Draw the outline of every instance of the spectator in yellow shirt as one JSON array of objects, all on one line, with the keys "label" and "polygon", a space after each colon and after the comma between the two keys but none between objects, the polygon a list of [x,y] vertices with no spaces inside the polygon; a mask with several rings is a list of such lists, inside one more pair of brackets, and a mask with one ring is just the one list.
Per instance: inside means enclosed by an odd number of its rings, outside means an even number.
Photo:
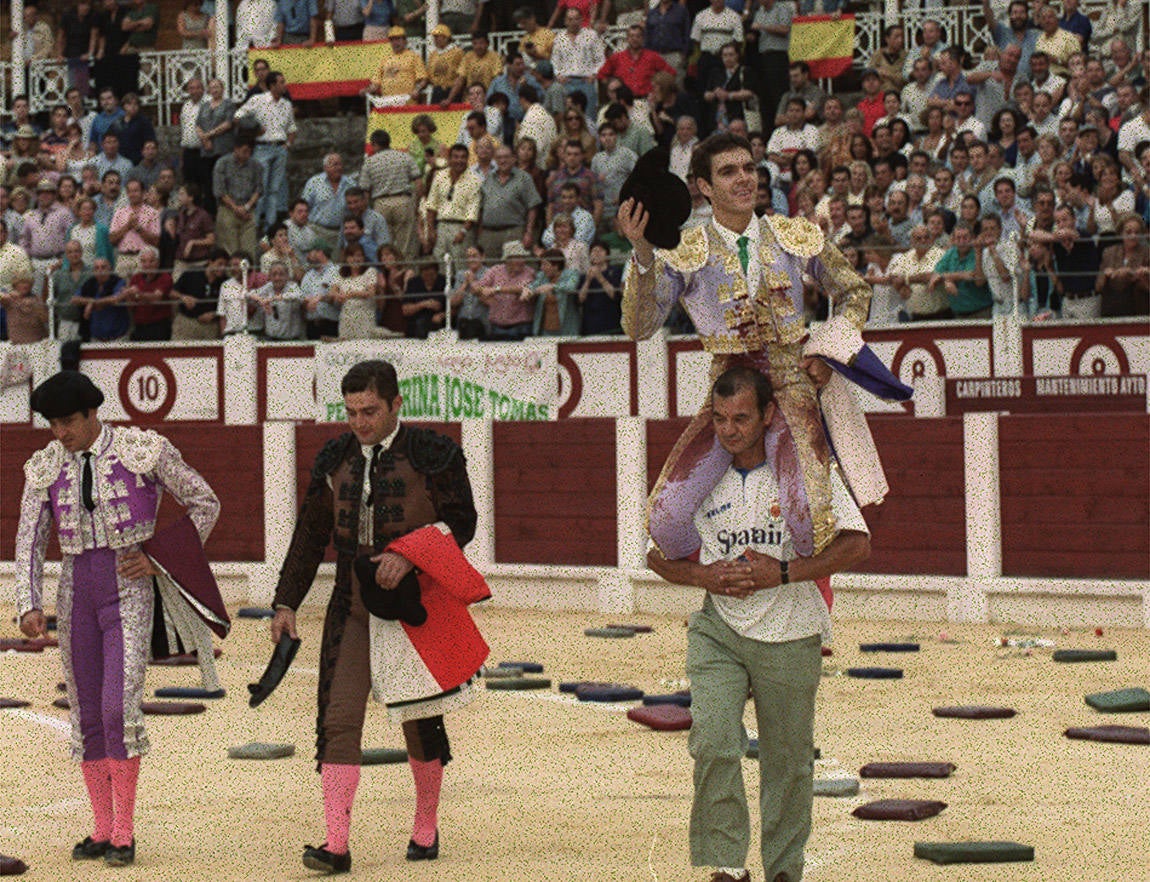
[{"label": "spectator in yellow shirt", "polygon": [[1041,31],[1036,40],[1034,50],[1045,52],[1050,58],[1051,72],[1063,78],[1067,77],[1068,70],[1067,63],[1070,56],[1083,50],[1079,36],[1058,27],[1058,13],[1051,6],[1045,6],[1035,15]]},{"label": "spectator in yellow shirt", "polygon": [[556,35],[552,29],[543,26],[538,23],[535,12],[530,8],[524,7],[515,11],[515,22],[524,33],[524,37],[520,45],[520,49],[525,56],[529,58],[532,66],[542,60],[550,60]]},{"label": "spectator in yellow shirt", "polygon": [[457,78],[448,99],[449,104],[463,93],[466,88],[474,84],[481,84],[486,92],[492,82],[503,70],[503,59],[497,54],[490,51],[488,36],[483,32],[475,32],[472,37],[472,48],[463,54],[457,73]]},{"label": "spectator in yellow shirt", "polygon": [[388,36],[390,46],[384,53],[377,76],[372,79],[367,92],[385,98],[387,104],[421,103],[421,93],[428,80],[427,72],[419,55],[407,48],[407,40],[404,28],[396,26],[389,29]]},{"label": "spectator in yellow shirt", "polygon": [[428,53],[426,66],[429,80],[432,88],[431,103],[445,102],[450,94],[457,78],[459,68],[464,54],[462,48],[452,43],[452,32],[446,24],[438,24],[431,32],[435,48]]}]

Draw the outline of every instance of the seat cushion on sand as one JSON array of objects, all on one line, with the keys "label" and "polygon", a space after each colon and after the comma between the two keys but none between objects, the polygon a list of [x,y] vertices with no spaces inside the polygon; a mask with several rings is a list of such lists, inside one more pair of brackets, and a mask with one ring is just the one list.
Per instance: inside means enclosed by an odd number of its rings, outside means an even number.
[{"label": "seat cushion on sand", "polygon": [[397,764],[407,762],[408,756],[406,749],[390,748],[370,748],[362,750],[361,765]]},{"label": "seat cushion on sand", "polygon": [[690,729],[692,722],[691,714],[688,709],[674,705],[658,705],[654,706],[641,706],[633,708],[627,712],[627,718],[657,731],[677,731]]},{"label": "seat cushion on sand", "polygon": [[158,698],[207,699],[220,699],[226,697],[226,689],[209,690],[198,687],[162,687],[155,690],[154,695]]},{"label": "seat cushion on sand", "polygon": [[497,667],[502,668],[517,668],[525,673],[544,673],[544,668],[543,664],[529,661],[502,661],[498,663]]},{"label": "seat cushion on sand", "polygon": [[909,642],[878,642],[876,643],[864,643],[859,645],[860,652],[916,652],[920,651],[920,644]]},{"label": "seat cushion on sand", "polygon": [[647,625],[620,623],[611,623],[606,626],[607,628],[616,629],[629,630],[637,634],[642,634],[651,633],[653,630],[652,626]]},{"label": "seat cushion on sand", "polygon": [[643,704],[648,706],[667,705],[674,705],[685,708],[691,706],[691,696],[689,692],[679,692],[668,694],[649,694],[644,696],[642,700]]},{"label": "seat cushion on sand", "polygon": [[584,636],[603,638],[628,638],[636,636],[634,630],[623,628],[589,628],[584,630]]},{"label": "seat cushion on sand", "polygon": [[901,679],[903,676],[903,670],[898,668],[876,667],[852,667],[847,669],[848,676],[866,679]]},{"label": "seat cushion on sand", "polygon": [[242,618],[263,619],[269,619],[273,618],[275,614],[275,610],[271,608],[250,606],[248,607],[242,607],[237,611],[237,616]]},{"label": "seat cushion on sand", "polygon": [[26,864],[20,859],[0,854],[0,876],[16,876],[21,875],[29,869]]},{"label": "seat cushion on sand", "polygon": [[33,639],[17,638],[2,638],[0,642],[0,651],[31,652],[40,653],[46,648],[58,646],[57,638],[37,638]]},{"label": "seat cushion on sand", "polygon": [[521,677],[502,679],[491,679],[485,680],[486,689],[500,691],[520,691],[546,689],[551,687],[551,680],[547,678]]},{"label": "seat cushion on sand", "polygon": [[847,797],[857,795],[860,787],[858,779],[851,777],[841,777],[819,778],[813,779],[813,795],[827,797]]},{"label": "seat cushion on sand", "polygon": [[147,715],[190,715],[202,713],[206,710],[206,706],[196,702],[179,702],[173,701],[151,702],[144,701],[141,705],[143,713]]},{"label": "seat cushion on sand", "polygon": [[1150,711],[1150,691],[1137,687],[1085,695],[1085,702],[1093,708],[1101,712],[1108,713],[1139,712]]},{"label": "seat cushion on sand", "polygon": [[934,716],[942,718],[975,719],[1005,719],[1014,717],[1017,713],[1013,708],[972,705],[970,706],[951,706],[937,707],[932,710]]},{"label": "seat cushion on sand", "polygon": [[15,699],[4,697],[0,697],[0,709],[18,708],[22,708],[30,706],[30,702],[23,700]]},{"label": "seat cushion on sand", "polygon": [[249,742],[243,745],[228,748],[227,754],[230,759],[270,760],[294,756],[295,751],[295,744],[277,743]]},{"label": "seat cushion on sand", "polygon": [[1007,841],[970,841],[968,842],[914,842],[914,856],[931,861],[937,864],[1019,862],[1034,861],[1034,847]]},{"label": "seat cushion on sand", "polygon": [[70,704],[67,698],[62,697],[55,699],[52,703],[52,705],[57,708],[66,710],[70,709]]},{"label": "seat cushion on sand", "polygon": [[957,768],[953,763],[945,762],[877,762],[864,765],[860,770],[860,776],[864,778],[947,778]]},{"label": "seat cushion on sand", "polygon": [[1072,727],[1065,730],[1065,736],[1074,739],[1113,743],[1142,744],[1150,745],[1150,728],[1113,725],[1092,727]]},{"label": "seat cushion on sand", "polygon": [[[198,664],[197,652],[193,652],[171,656],[159,659],[152,659],[148,664],[159,666],[192,666]],[[214,658],[219,658],[223,651],[217,647],[213,649]]]},{"label": "seat cushion on sand", "polygon": [[577,689],[582,686],[586,686],[611,687],[617,685],[612,683],[596,681],[564,681],[560,683],[558,688],[561,693],[571,694],[575,694]]},{"label": "seat cushion on sand", "polygon": [[580,701],[607,702],[619,702],[640,700],[644,695],[643,691],[634,687],[618,684],[582,684],[577,686],[574,693]]},{"label": "seat cushion on sand", "polygon": [[494,668],[484,668],[482,672],[483,679],[498,680],[522,678],[524,673],[522,668],[500,667]]},{"label": "seat cushion on sand", "polygon": [[857,807],[851,814],[858,818],[868,820],[888,820],[917,821],[936,816],[947,807],[946,803],[939,801],[908,799],[880,799]]},{"label": "seat cushion on sand", "polygon": [[1112,661],[1117,660],[1117,654],[1115,650],[1071,649],[1054,650],[1052,657],[1054,661],[1067,663],[1099,661]]}]

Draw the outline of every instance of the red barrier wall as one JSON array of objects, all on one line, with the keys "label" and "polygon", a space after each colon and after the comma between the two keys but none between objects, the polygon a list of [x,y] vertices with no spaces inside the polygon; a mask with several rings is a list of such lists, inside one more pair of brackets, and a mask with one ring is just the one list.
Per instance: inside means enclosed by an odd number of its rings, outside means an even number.
[{"label": "red barrier wall", "polygon": [[493,423],[495,516],[495,557],[501,563],[596,565],[616,566],[617,560],[615,421],[611,419],[572,419],[557,423]]},{"label": "red barrier wall", "polygon": [[1085,416],[1022,415],[1002,418],[998,424],[1001,472],[1003,575],[1018,576],[1086,578],[1150,578],[1150,417],[1144,414],[1097,415]]},{"label": "red barrier wall", "polygon": [[863,512],[871,532],[871,557],[859,568],[859,572],[946,575],[966,575],[965,496],[963,449],[963,426],[961,418],[921,419],[897,416],[877,416],[868,419],[891,491],[881,505],[867,507]]},{"label": "red barrier wall", "polygon": [[[186,462],[199,471],[221,499],[220,517],[207,543],[207,557],[213,561],[262,561],[264,557],[263,474],[262,429],[256,426],[230,426],[183,423],[166,423],[162,432],[181,452]],[[3,489],[4,504],[0,506],[0,543],[5,559],[12,557],[19,514],[19,502],[23,489],[23,463],[32,452],[46,445],[52,439],[48,430],[6,426],[0,434],[0,448],[4,449],[0,463],[0,485]],[[169,523],[182,513],[181,507],[165,494],[159,514],[159,525]],[[50,559],[60,558],[54,535],[50,548]]]},{"label": "red barrier wall", "polygon": [[[297,506],[301,504],[307,490],[314,460],[326,442],[348,431],[346,423],[299,423],[295,425]],[[457,444],[461,442],[461,427],[459,423],[412,422],[412,424],[439,432],[453,439]],[[324,559],[333,562],[336,558],[334,548],[329,545]],[[283,561],[272,561],[271,563],[278,566]]]}]

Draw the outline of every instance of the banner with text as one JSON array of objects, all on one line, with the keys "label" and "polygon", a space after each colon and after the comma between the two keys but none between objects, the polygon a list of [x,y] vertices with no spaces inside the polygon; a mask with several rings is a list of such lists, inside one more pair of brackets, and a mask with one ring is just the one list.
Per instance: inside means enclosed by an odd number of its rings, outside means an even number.
[{"label": "banner with text", "polygon": [[401,417],[414,420],[451,421],[486,418],[510,421],[544,421],[558,418],[557,346],[554,342],[532,341],[511,344],[448,342],[412,340],[377,341],[357,340],[315,345],[315,378],[318,422],[340,422],[346,418],[340,387],[343,376],[356,362],[382,358],[395,366],[403,399]]}]

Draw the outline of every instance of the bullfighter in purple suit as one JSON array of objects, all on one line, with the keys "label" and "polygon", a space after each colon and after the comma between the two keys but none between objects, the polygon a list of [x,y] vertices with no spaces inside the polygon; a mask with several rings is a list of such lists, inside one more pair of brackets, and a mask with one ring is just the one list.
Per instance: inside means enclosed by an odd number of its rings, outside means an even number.
[{"label": "bullfighter in purple suit", "polygon": [[[51,523],[55,521],[63,558],[56,604],[59,638],[70,706],[73,759],[79,759],[95,817],[94,832],[73,849],[73,860],[102,859],[116,867],[134,862],[133,816],[140,759],[149,749],[141,705],[156,605],[153,576],[169,576],[140,547],[153,537],[161,495],[165,489],[184,506],[199,538],[198,554],[217,519],[220,503],[209,486],[168,440],[152,431],[102,425],[96,414],[104,395],[84,374],[65,370],[48,379],[32,393],[32,408],[47,419],[55,440],[28,459],[16,544],[16,594],[20,628],[28,637],[45,633],[46,623],[42,608],[43,567]],[[191,604],[217,631],[226,630],[227,620],[214,583],[191,589],[192,596],[205,589],[208,595]]]}]

